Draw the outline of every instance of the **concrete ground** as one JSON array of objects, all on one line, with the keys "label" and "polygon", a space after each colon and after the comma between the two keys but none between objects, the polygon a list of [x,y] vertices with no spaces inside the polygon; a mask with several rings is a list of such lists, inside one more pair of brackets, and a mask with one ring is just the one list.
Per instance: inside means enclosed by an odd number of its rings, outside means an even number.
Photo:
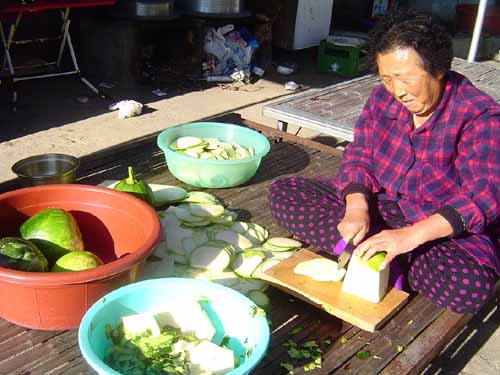
[{"label": "concrete ground", "polygon": [[[302,85],[302,89],[320,88],[339,81],[336,76],[319,74],[302,63],[298,74],[286,77],[271,73],[255,84],[241,87],[237,90],[224,86],[203,86],[195,82],[187,82],[161,86],[168,94],[162,98],[151,93],[152,84],[130,89],[115,88],[108,90],[115,100],[134,99],[146,105],[141,116],[129,119],[117,119],[117,113],[107,109],[110,102],[95,96],[74,78],[67,77],[25,82],[20,85],[20,101],[17,112],[10,112],[8,90],[0,86],[0,183],[15,178],[10,168],[14,162],[30,155],[57,152],[83,156],[132,139],[156,132],[177,124],[201,120],[228,112],[236,112],[248,119],[274,127],[276,122],[261,115],[263,105],[292,94],[284,89],[284,82],[292,80]],[[483,312],[472,320],[457,337],[423,373],[427,375],[436,374],[455,375],[495,375],[500,374],[500,338],[498,305],[495,300]],[[299,136],[314,137],[318,134],[302,129]],[[295,132],[298,128],[291,126],[290,132]],[[89,100],[85,103],[80,102],[85,98]]]}]

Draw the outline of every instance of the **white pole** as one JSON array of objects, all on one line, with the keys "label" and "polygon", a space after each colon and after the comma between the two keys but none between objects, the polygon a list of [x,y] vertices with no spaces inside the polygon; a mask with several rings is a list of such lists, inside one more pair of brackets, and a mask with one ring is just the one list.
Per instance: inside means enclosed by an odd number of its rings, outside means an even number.
[{"label": "white pole", "polygon": [[479,4],[472,37],[471,44],[468,56],[468,62],[474,62],[476,57],[478,47],[482,29],[485,14],[488,0],[480,0]]}]

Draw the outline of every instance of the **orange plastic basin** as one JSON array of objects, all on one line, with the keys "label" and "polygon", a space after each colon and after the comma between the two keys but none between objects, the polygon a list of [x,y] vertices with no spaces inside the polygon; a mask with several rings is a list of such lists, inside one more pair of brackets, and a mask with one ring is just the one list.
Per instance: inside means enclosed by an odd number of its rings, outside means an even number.
[{"label": "orange plastic basin", "polygon": [[128,194],[105,188],[90,185],[63,184],[31,187],[0,194],[0,237],[11,236],[19,236],[19,226],[29,217],[43,209],[51,207],[59,208],[69,211],[75,218],[81,231],[86,250],[95,253],[103,260],[104,265],[88,270],[73,272],[54,273],[48,272],[25,272],[0,267],[0,316],[10,322],[30,328],[50,330],[76,328],[87,309],[98,299],[110,291],[136,280],[148,255],[152,252],[160,240],[160,221],[154,209],[142,201]]}]

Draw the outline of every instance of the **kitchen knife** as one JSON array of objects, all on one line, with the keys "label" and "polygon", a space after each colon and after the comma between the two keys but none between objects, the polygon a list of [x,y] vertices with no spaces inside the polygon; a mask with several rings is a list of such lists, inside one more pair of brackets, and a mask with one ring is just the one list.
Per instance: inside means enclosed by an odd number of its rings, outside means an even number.
[{"label": "kitchen knife", "polygon": [[342,239],[335,245],[334,252],[338,254],[340,252],[341,252],[338,257],[337,262],[337,266],[338,270],[339,270],[345,267],[345,266],[348,262],[351,256],[354,249],[354,247],[352,243],[352,241],[346,242],[344,242],[346,241]]}]

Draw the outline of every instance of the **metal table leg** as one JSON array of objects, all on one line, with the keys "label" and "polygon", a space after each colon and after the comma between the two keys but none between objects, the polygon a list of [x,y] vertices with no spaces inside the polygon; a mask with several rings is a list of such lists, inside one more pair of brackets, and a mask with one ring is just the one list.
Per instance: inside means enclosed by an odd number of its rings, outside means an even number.
[{"label": "metal table leg", "polygon": [[277,125],[277,129],[283,131],[283,132],[287,132],[288,124],[287,122],[282,121],[278,120]]}]

